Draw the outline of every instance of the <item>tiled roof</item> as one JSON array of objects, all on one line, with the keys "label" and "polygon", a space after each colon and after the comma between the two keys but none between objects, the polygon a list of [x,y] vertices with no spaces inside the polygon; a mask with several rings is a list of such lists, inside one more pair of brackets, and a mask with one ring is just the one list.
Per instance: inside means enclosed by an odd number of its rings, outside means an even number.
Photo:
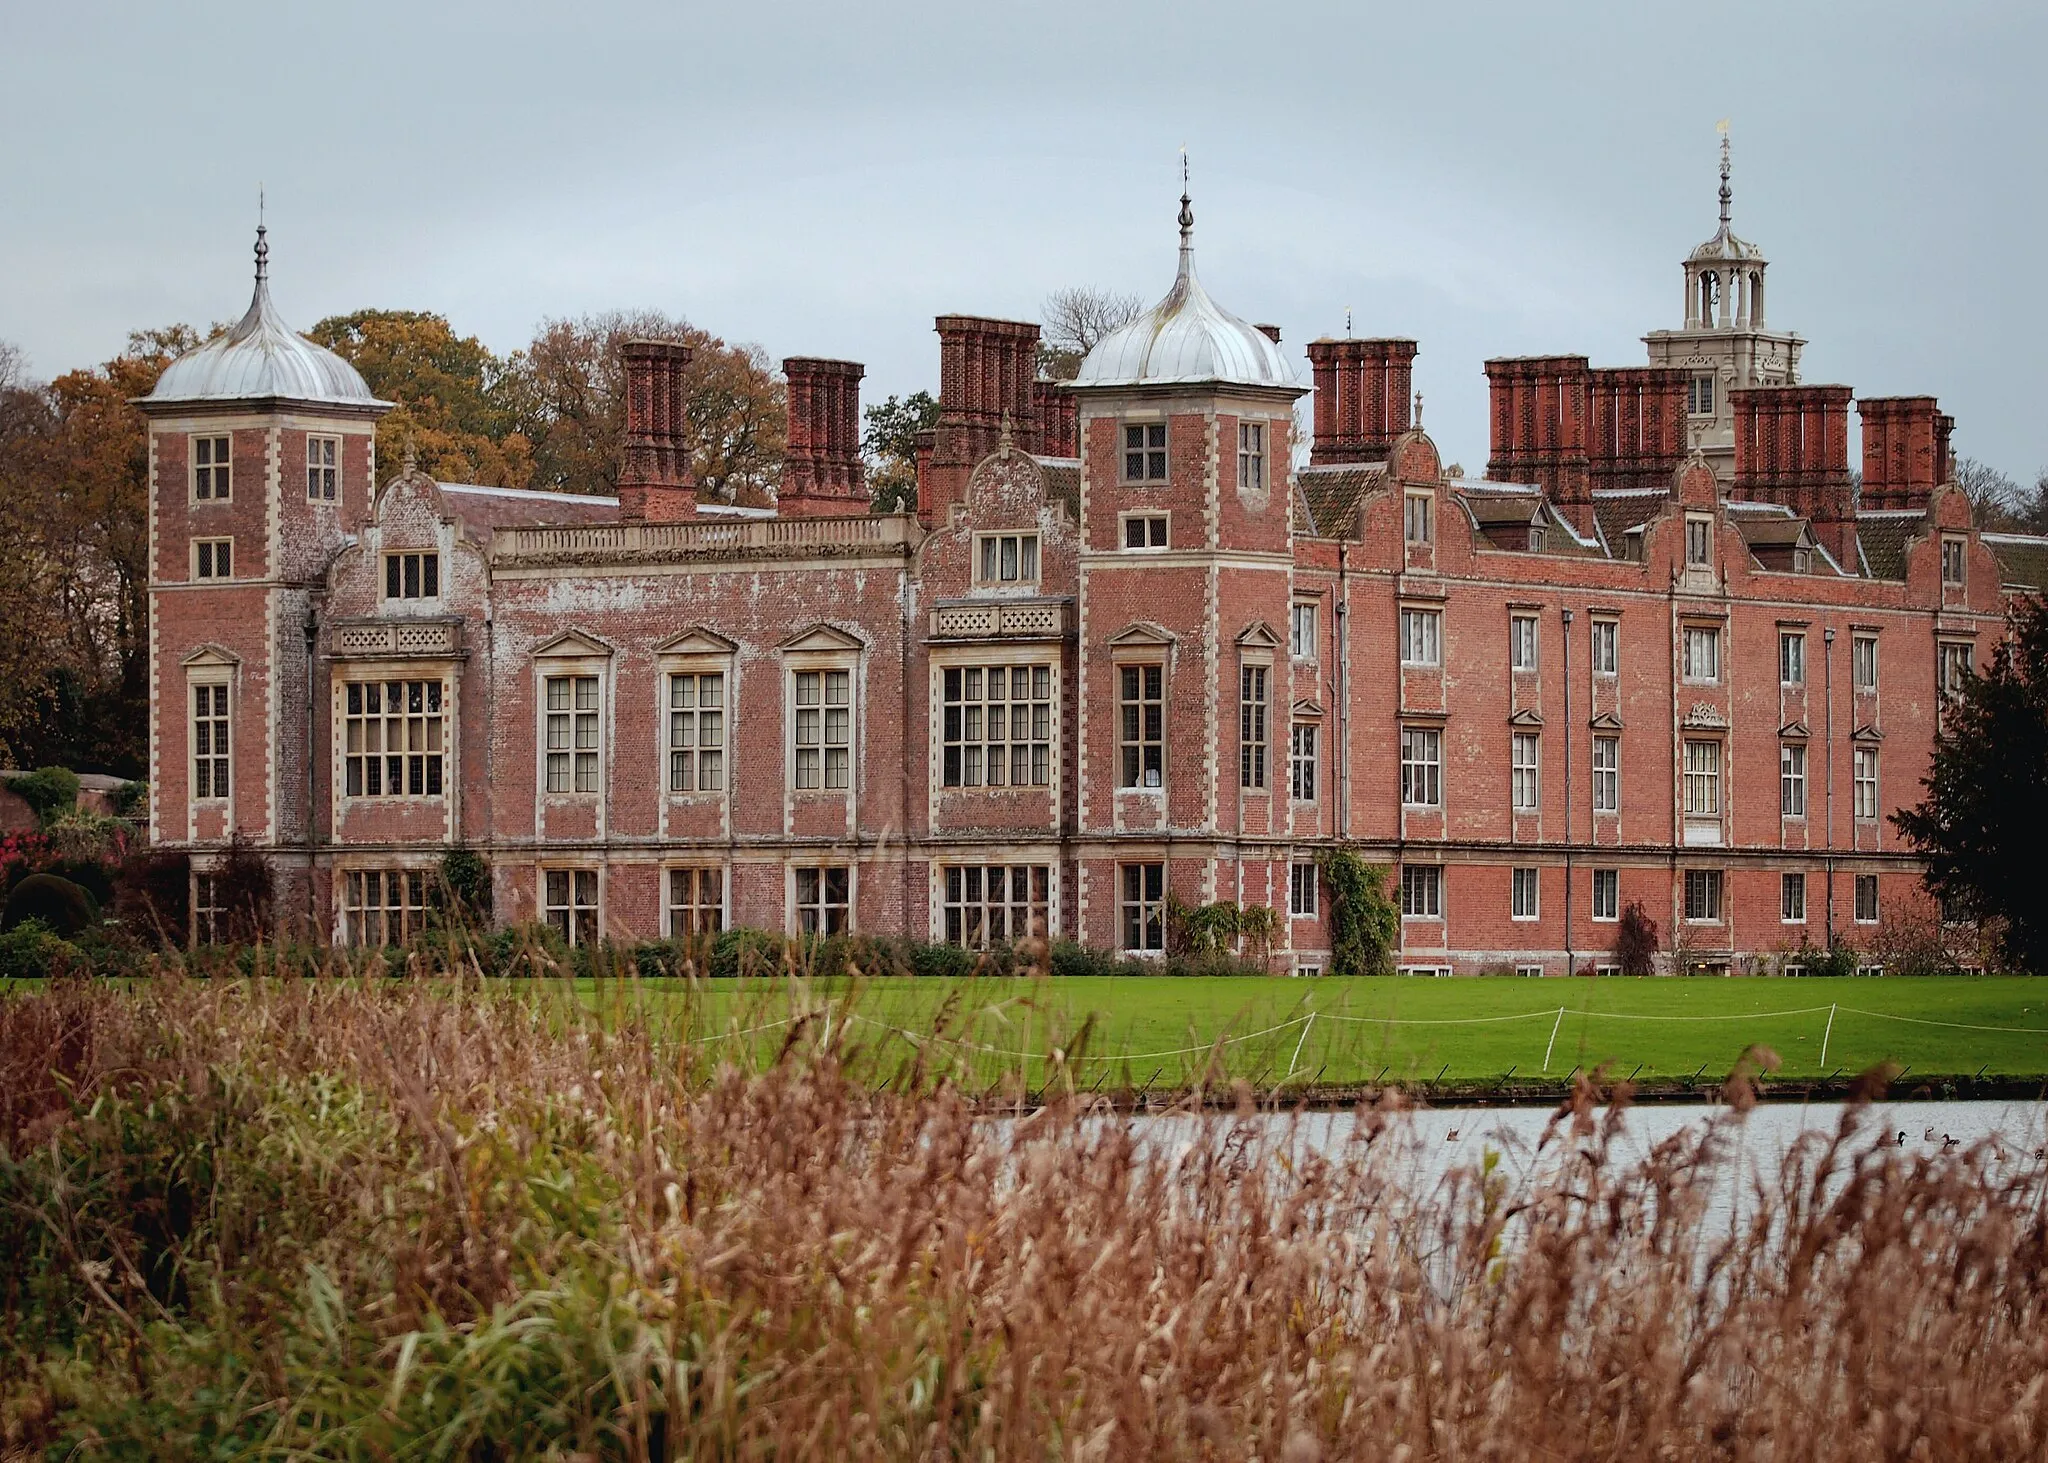
[{"label": "tiled roof", "polygon": [[1076,524],[1080,519],[1080,464],[1078,458],[1057,458],[1039,457],[1035,460],[1042,474],[1049,499],[1063,504]]},{"label": "tiled roof", "polygon": [[1922,512],[1881,511],[1859,513],[1857,519],[1858,540],[1867,575],[1877,579],[1903,580],[1905,576],[1905,550],[1908,542],[1923,531],[1926,520]]},{"label": "tiled roof", "polygon": [[1594,492],[1593,500],[1595,518],[1610,555],[1620,557],[1623,537],[1627,531],[1656,517],[1670,497],[1664,489]]},{"label": "tiled roof", "polygon": [[1982,540],[2000,561],[2003,583],[2039,590],[2048,589],[2048,537],[2030,535],[1985,533]]},{"label": "tiled roof", "polygon": [[1298,475],[1302,499],[1310,519],[1306,530],[1318,537],[1355,537],[1357,512],[1364,495],[1385,483],[1384,464],[1355,464],[1350,465],[1303,468]]}]

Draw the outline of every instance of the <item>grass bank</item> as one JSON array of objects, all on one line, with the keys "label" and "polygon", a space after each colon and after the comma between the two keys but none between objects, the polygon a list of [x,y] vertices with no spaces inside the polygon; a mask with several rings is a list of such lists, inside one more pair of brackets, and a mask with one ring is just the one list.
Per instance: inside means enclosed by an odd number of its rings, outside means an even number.
[{"label": "grass bank", "polygon": [[163,980],[127,989],[74,981],[0,1001],[0,1452],[57,1457],[895,1460],[1505,1458],[2020,1458],[2048,1453],[2048,1175],[2039,1159],[1876,1148],[1855,1124],[1795,1144],[1729,1230],[1711,1206],[1743,1109],[1635,1159],[1582,1083],[1544,1141],[1550,1162],[1512,1182],[1484,1162],[1421,1189],[1401,1162],[1399,1105],[1366,1109],[1333,1151],[1253,1108],[1176,1126],[1169,1146],[1071,1096],[990,1124],[950,1088],[808,1008],[758,1069],[675,1030],[696,997],[451,983]]}]

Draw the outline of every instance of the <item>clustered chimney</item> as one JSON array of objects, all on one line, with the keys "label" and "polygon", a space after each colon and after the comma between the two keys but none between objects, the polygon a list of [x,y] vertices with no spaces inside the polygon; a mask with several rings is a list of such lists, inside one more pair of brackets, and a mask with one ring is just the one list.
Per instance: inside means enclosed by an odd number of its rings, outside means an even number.
[{"label": "clustered chimney", "polygon": [[860,386],[865,367],[856,362],[794,357],[781,362],[786,381],[788,428],[777,510],[784,517],[833,515],[865,512],[868,507],[860,448]]},{"label": "clustered chimney", "polygon": [[997,447],[1006,414],[1010,418],[1013,444],[1022,451],[1036,452],[1039,439],[1035,392],[1040,327],[1035,324],[967,316],[939,316],[934,324],[941,341],[940,410],[930,468],[920,484],[919,515],[929,524],[943,519],[951,503],[960,500],[975,464]]},{"label": "clustered chimney", "polygon": [[1555,507],[1583,533],[1592,532],[1591,463],[1587,437],[1592,373],[1584,356],[1494,358],[1484,363],[1489,382],[1491,447],[1487,473],[1491,479],[1538,484]]},{"label": "clustered chimney", "polygon": [[1491,439],[1489,478],[1538,484],[1566,519],[1584,534],[1594,533],[1593,489],[1667,488],[1685,452],[1685,371],[1673,367],[1591,368],[1584,356],[1495,358],[1484,363],[1489,380]]},{"label": "clustered chimney", "polygon": [[667,522],[693,518],[696,513],[695,485],[690,463],[685,372],[694,352],[688,346],[668,341],[634,340],[622,345],[621,356],[625,371],[626,434],[618,491],[622,519]]},{"label": "clustered chimney", "polygon": [[1867,509],[1927,509],[1933,490],[1947,479],[1953,418],[1940,412],[1935,397],[1900,397],[1896,398],[1867,398],[1858,402],[1863,442],[1863,477],[1860,506]]},{"label": "clustered chimney", "polygon": [[1044,456],[1070,458],[1079,456],[1077,399],[1071,391],[1061,389],[1058,382],[1034,380],[1032,384],[1032,400],[1038,428],[1039,450]]},{"label": "clustered chimney", "polygon": [[1314,379],[1314,429],[1311,462],[1312,466],[1385,461],[1395,439],[1410,427],[1412,363],[1419,347],[1413,339],[1326,339],[1312,341],[1307,348]]},{"label": "clustered chimney", "polygon": [[1675,367],[1594,368],[1588,372],[1589,427],[1588,454],[1591,485],[1594,489],[1669,489],[1673,474],[1686,454],[1686,392],[1690,373]]},{"label": "clustered chimney", "polygon": [[1842,384],[1736,388],[1730,392],[1735,434],[1734,479],[1729,495],[1736,500],[1778,503],[1809,520],[1816,536],[1846,573],[1860,573],[1854,498],[1847,453],[1847,420],[1853,391]]}]

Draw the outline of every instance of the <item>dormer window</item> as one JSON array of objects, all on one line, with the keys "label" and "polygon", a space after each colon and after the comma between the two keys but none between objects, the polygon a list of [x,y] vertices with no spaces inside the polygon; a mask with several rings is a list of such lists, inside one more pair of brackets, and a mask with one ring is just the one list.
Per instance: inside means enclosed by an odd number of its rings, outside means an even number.
[{"label": "dormer window", "polygon": [[385,599],[390,600],[431,599],[439,598],[439,570],[438,553],[389,553],[385,557]]},{"label": "dormer window", "polygon": [[231,497],[231,438],[224,435],[191,437],[193,469],[193,498],[199,501],[221,501]]},{"label": "dormer window", "polygon": [[1039,579],[1039,539],[1037,534],[985,535],[979,539],[977,582],[985,584],[1031,583]]},{"label": "dormer window", "polygon": [[1128,423],[1123,426],[1124,453],[1124,481],[1132,483],[1165,482],[1168,476],[1167,423]]},{"label": "dormer window", "polygon": [[1686,564],[1688,568],[1709,567],[1711,562],[1713,520],[1705,516],[1689,516],[1686,521]]},{"label": "dormer window", "polygon": [[1693,375],[1688,385],[1688,414],[1694,416],[1711,416],[1715,414],[1715,376],[1710,373],[1700,373]]}]

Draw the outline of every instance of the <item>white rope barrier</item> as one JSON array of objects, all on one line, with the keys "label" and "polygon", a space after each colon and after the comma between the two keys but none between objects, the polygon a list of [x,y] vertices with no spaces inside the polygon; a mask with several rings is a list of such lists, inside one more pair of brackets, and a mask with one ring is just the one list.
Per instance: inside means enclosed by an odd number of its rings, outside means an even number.
[{"label": "white rope barrier", "polygon": [[[1198,1054],[1262,1039],[1301,1027],[1287,1071],[1290,1078],[1296,1070],[1316,1020],[1378,1026],[1448,1027],[1514,1023],[1550,1017],[1554,1020],[1542,1067],[1547,1072],[1565,1018],[1694,1023],[1758,1022],[1828,1013],[1819,1059],[1824,1066],[1837,1013],[1937,1028],[2007,1035],[2048,1036],[2048,1028],[2007,1027],[1937,1020],[1832,1004],[1775,1011],[1719,1015],[1675,1015],[1575,1009],[1567,1006],[1493,1016],[1424,1018],[1362,1016],[1314,1009],[1258,1031],[1222,1036],[1205,1043],[1149,1052],[1088,1054],[1079,1060],[1138,1062]],[[901,1038],[915,1047],[934,1042],[981,1054],[1038,1061],[1051,1054],[1002,1047],[961,1037],[917,1033],[850,1010],[845,1017]],[[707,1033],[702,1040],[735,1040],[787,1027],[799,1018],[788,1017],[740,1030]],[[830,1015],[827,1011],[825,1033],[829,1041]]]}]

